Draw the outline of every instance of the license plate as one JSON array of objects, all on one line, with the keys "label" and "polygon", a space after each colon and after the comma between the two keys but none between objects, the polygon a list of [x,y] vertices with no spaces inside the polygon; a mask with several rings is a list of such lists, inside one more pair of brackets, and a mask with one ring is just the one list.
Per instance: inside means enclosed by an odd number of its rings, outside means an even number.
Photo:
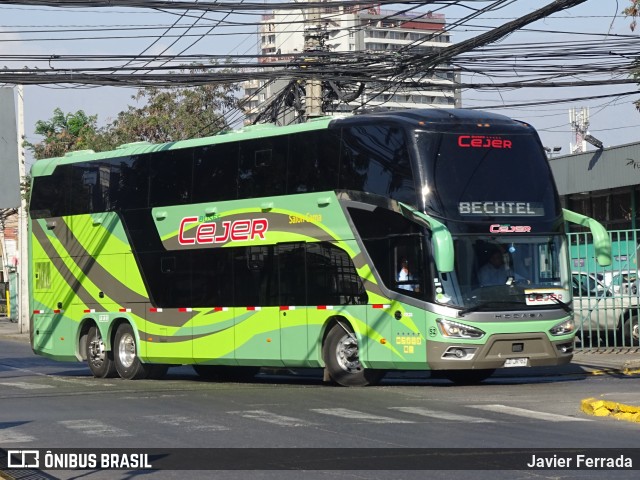
[{"label": "license plate", "polygon": [[504,367],[527,367],[528,365],[528,358],[510,358],[505,361]]}]

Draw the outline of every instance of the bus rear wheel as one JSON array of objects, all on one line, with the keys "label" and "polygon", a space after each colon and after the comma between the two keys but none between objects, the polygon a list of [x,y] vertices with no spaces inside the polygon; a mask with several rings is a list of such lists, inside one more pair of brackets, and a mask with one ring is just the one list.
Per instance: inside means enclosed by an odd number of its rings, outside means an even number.
[{"label": "bus rear wheel", "polygon": [[377,384],[381,380],[386,372],[379,370],[364,369],[359,359],[359,348],[357,340],[353,332],[339,324],[333,326],[326,336],[323,347],[323,355],[327,371],[331,379],[338,384],[344,386],[365,386]]},{"label": "bus rear wheel", "polygon": [[89,330],[86,339],[86,353],[88,366],[95,378],[106,378],[116,376],[116,367],[113,358],[113,351],[107,351],[102,337],[100,331],[96,326],[92,326]]},{"label": "bus rear wheel", "polygon": [[129,324],[124,323],[119,326],[116,332],[114,344],[114,349],[115,353],[114,357],[116,369],[121,378],[131,380],[147,378],[151,371],[151,366],[143,364],[138,357],[136,341],[133,329]]}]

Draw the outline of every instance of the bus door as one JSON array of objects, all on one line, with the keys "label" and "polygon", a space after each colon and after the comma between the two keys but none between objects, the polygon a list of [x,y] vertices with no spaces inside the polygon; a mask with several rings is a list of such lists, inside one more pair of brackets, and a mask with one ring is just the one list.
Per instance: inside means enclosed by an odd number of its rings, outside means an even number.
[{"label": "bus door", "polygon": [[374,261],[381,279],[388,288],[401,295],[384,302],[372,302],[367,317],[368,324],[373,336],[368,342],[367,356],[368,364],[374,368],[416,368],[424,364],[426,357],[425,335],[426,331],[426,313],[422,302],[426,299],[428,266],[425,259],[423,235],[415,233],[396,235],[374,242],[367,242],[369,251],[374,253]]},{"label": "bus door", "polygon": [[[33,293],[31,301],[33,306],[33,346],[35,350],[42,351],[52,351],[54,347],[54,337],[53,333],[55,325],[54,318],[59,318],[61,314],[53,314],[53,308],[55,304],[53,298],[51,276],[53,268],[52,263],[48,258],[34,258],[33,265]],[[11,304],[12,318],[15,316],[13,312],[17,312],[17,304]]]},{"label": "bus door", "polygon": [[282,366],[281,355],[280,309],[278,295],[278,272],[275,253],[276,247],[270,245],[233,248],[233,257],[234,309],[235,331],[235,357],[238,365],[271,366]]},{"label": "bus door", "polygon": [[277,244],[276,249],[278,276],[278,302],[281,342],[281,358],[285,366],[307,366],[309,358],[307,311],[307,281],[306,252],[305,243],[292,243],[290,244]]}]

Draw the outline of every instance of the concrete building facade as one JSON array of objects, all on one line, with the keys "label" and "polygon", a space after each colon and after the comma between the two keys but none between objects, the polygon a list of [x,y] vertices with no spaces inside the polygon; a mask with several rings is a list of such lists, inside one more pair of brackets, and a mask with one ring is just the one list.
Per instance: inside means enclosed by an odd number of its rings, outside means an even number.
[{"label": "concrete building facade", "polygon": [[[452,44],[450,34],[445,31],[445,15],[426,13],[406,13],[383,10],[376,3],[364,9],[362,5],[346,6],[333,5],[329,0],[325,8],[320,9],[319,18],[313,25],[321,25],[325,36],[325,49],[329,52],[354,52],[387,53],[409,48],[411,53],[428,55]],[[380,92],[380,88],[373,84],[368,85],[357,99],[347,104],[336,104],[324,114],[348,112],[362,105],[372,108],[383,107],[392,109],[426,107],[448,108],[460,106],[460,92],[451,88],[457,76],[449,69],[436,69],[434,73],[420,79],[421,88],[403,87],[400,82],[391,90]],[[276,10],[262,17],[258,34],[260,59],[262,63],[272,62],[285,63],[293,59],[293,55],[305,52],[305,29],[309,24],[307,11]],[[247,123],[251,123],[258,113],[288,84],[287,79],[265,85],[265,80],[253,80],[244,83],[244,101]]]},{"label": "concrete building facade", "polygon": [[605,148],[572,155],[560,156],[550,159],[550,164],[563,204],[567,208],[594,218],[600,222],[609,230],[627,230],[640,228],[640,142],[618,146]]}]

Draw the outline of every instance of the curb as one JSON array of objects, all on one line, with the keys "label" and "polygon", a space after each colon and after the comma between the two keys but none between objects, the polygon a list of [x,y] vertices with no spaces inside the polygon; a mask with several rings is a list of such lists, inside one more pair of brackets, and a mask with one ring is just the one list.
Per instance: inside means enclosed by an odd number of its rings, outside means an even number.
[{"label": "curb", "polygon": [[598,399],[592,397],[581,400],[581,410],[586,414],[599,417],[611,416],[617,419],[636,423],[640,423],[640,406],[633,406],[611,401],[598,400]]},{"label": "curb", "polygon": [[585,373],[596,376],[611,375],[635,376],[640,375],[640,368],[635,368],[623,367],[621,368],[603,368],[591,370],[585,370]]}]

